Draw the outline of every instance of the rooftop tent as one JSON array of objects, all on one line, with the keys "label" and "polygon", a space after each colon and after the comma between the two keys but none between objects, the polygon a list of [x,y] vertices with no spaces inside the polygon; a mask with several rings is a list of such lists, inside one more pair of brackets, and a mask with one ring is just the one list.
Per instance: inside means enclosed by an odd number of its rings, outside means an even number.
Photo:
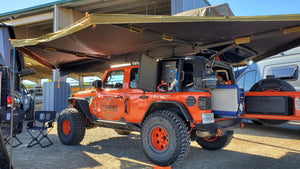
[{"label": "rooftop tent", "polygon": [[44,65],[50,68],[60,68],[62,74],[74,72],[89,72],[105,70],[111,64],[116,64],[133,61],[140,55],[145,54],[157,58],[172,57],[196,54],[207,55],[207,57],[215,57],[225,62],[235,65],[243,64],[250,59],[255,62],[300,45],[300,15],[255,16],[247,17],[207,17],[173,16],[152,16],[130,15],[96,14],[89,15],[75,23],[57,32],[33,39],[12,40],[12,44],[20,51],[27,54]]}]

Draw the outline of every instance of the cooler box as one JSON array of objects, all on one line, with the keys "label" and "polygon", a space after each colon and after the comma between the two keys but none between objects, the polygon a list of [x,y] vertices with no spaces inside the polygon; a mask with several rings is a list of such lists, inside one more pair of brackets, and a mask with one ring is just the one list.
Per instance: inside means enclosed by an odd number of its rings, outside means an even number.
[{"label": "cooler box", "polygon": [[244,90],[239,88],[237,85],[218,85],[215,89],[211,90],[212,111],[215,115],[226,115],[235,116],[239,114],[243,113],[243,108]]}]

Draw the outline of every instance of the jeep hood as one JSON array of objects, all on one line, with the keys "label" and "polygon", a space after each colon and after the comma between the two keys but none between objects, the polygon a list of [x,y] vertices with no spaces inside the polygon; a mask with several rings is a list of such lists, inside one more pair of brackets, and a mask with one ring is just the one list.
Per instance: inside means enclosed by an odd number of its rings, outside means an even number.
[{"label": "jeep hood", "polygon": [[236,17],[201,17],[179,16],[152,16],[130,15],[92,14],[59,31],[42,36],[37,38],[29,39],[12,40],[12,45],[22,52],[28,55],[49,68],[60,68],[62,75],[74,72],[92,72],[106,70],[111,64],[132,63],[138,61],[140,56],[143,54],[157,58],[161,58],[173,56],[181,56],[195,54],[199,54],[229,63],[232,65],[242,65],[251,60],[255,62],[298,46],[300,45],[300,14],[290,15],[264,16]]}]

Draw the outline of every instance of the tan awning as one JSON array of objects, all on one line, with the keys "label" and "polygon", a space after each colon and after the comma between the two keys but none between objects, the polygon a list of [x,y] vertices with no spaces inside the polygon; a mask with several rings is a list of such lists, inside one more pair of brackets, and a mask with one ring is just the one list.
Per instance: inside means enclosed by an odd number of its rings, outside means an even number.
[{"label": "tan awning", "polygon": [[153,16],[98,14],[89,15],[75,23],[57,32],[36,38],[30,39],[12,40],[13,46],[50,68],[59,68],[67,73],[74,72],[99,71],[107,68],[108,63],[118,63],[134,61],[142,54],[146,54],[158,58],[174,56],[181,56],[199,53],[204,54],[205,49],[215,52],[217,51],[220,59],[231,64],[236,65],[241,64],[250,59],[257,61],[300,45],[300,15],[255,16],[247,17],[198,17],[176,16]]}]

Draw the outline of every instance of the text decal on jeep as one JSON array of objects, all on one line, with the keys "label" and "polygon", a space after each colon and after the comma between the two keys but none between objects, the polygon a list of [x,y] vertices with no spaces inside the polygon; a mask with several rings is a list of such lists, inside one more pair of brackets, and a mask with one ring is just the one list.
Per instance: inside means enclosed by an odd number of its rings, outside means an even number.
[{"label": "text decal on jeep", "polygon": [[103,102],[103,103],[104,104],[100,105],[101,109],[101,112],[104,112],[105,117],[109,118],[113,117],[114,113],[116,113],[118,110],[118,105],[116,105],[116,103],[114,99],[110,97],[107,97]]}]

